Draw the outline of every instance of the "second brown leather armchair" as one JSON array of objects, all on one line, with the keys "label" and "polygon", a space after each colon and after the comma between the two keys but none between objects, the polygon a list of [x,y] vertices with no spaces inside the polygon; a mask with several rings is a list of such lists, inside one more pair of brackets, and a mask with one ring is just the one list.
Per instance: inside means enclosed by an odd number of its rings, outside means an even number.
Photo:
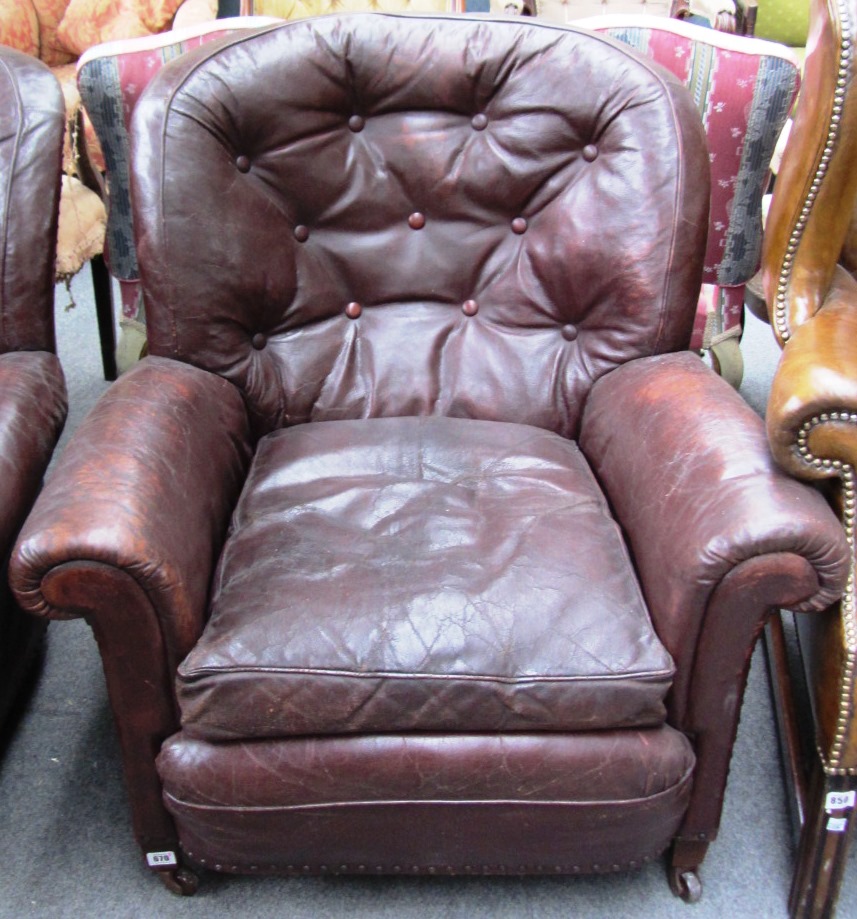
[{"label": "second brown leather armchair", "polygon": [[[64,105],[59,85],[44,63],[0,45],[0,572],[4,573],[14,540],[35,498],[65,420],[66,392],[62,370],[54,352],[53,295],[64,117]],[[36,654],[45,626],[19,610],[4,575],[0,580],[0,725],[4,720]]]}]

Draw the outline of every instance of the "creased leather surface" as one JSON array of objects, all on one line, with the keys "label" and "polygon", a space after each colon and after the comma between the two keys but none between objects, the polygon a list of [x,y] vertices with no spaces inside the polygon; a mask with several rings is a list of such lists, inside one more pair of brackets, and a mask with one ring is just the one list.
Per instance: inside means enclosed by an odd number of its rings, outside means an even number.
[{"label": "creased leather surface", "polygon": [[111,387],[71,438],[21,534],[10,567],[11,583],[25,609],[46,616],[54,612],[41,593],[41,579],[53,568],[69,562],[100,562],[126,570],[146,591],[161,616],[165,640],[174,667],[190,648],[201,630],[209,581],[249,457],[246,415],[239,394],[222,379],[184,364],[152,358],[143,361]]},{"label": "creased leather surface", "polygon": [[533,22],[361,15],[292,23],[185,56],[157,76],[135,110],[133,143],[135,224],[146,301],[150,353],[178,357],[226,376],[245,393],[255,429],[263,433],[290,423],[360,417],[437,414],[522,422],[574,436],[590,382],[627,359],[687,346],[698,294],[708,209],[708,157],[699,119],[688,94],[668,75],[607,38]]},{"label": "creased leather surface", "polygon": [[59,362],[54,354],[42,352],[12,352],[0,355],[0,557],[6,557],[19,528],[37,493],[65,420],[67,405],[65,382]]},{"label": "creased leather surface", "polygon": [[8,48],[0,48],[0,352],[10,350],[54,350],[53,295],[63,134],[65,125],[65,107],[59,84],[46,66],[36,59]]},{"label": "creased leather surface", "polygon": [[677,663],[675,691],[680,696],[686,692],[706,605],[714,589],[734,566],[756,556],[790,552],[806,558],[816,569],[818,589],[795,608],[821,610],[839,597],[848,574],[848,551],[840,525],[820,495],[780,471],[770,453],[762,421],[730,387],[692,354],[675,354],[634,362],[618,369],[594,387],[587,406],[580,443],[625,530],[655,628]]},{"label": "creased leather surface", "polygon": [[430,868],[465,873],[593,871],[632,867],[660,853],[674,834],[690,789],[694,758],[687,738],[665,726],[641,731],[521,734],[504,736],[454,735],[361,736],[348,738],[305,738],[237,744],[211,744],[177,735],[166,743],[157,761],[168,806],[180,823],[182,843],[193,859],[224,870],[325,872],[354,871],[419,873]]},{"label": "creased leather surface", "polygon": [[673,668],[652,629],[620,534],[576,445],[533,427],[456,419],[395,418],[307,425],[279,431],[261,441],[215,579],[211,616],[203,636],[179,670],[178,692],[185,731],[214,739],[383,730],[561,730],[650,725],[663,721],[663,700]]}]

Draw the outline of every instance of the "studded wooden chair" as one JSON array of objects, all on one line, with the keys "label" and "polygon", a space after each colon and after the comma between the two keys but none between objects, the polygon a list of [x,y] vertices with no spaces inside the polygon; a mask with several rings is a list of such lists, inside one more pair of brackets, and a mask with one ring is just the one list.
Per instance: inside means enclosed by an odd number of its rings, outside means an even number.
[{"label": "studded wooden chair", "polygon": [[[857,250],[853,219],[857,202],[857,76],[854,69],[857,4],[850,0],[838,4],[814,3],[811,13],[810,52],[806,60],[804,86],[777,180],[766,228],[763,264],[765,290],[772,328],[784,351],[773,385],[768,410],[768,431],[776,458],[795,476],[824,483],[839,511],[854,565],[855,467],[857,463],[857,333]],[[853,572],[844,599],[819,618],[773,620],[768,642],[798,843],[790,903],[792,917],[825,917],[833,915],[853,830],[857,777],[857,618]]]},{"label": "studded wooden chair", "polygon": [[699,291],[707,228],[708,154],[699,118],[685,87],[627,47],[596,34],[519,19],[357,15],[292,22],[196,49],[163,68],[138,103],[132,126],[132,199],[151,355],[117,381],[74,435],[19,541],[9,575],[20,601],[37,616],[86,616],[97,636],[121,743],[135,832],[148,863],[176,890],[194,890],[193,867],[243,873],[569,873],[626,871],[668,853],[675,892],[695,900],[704,853],[716,834],[751,649],[772,609],[823,610],[841,594],[849,570],[845,534],[822,497],[774,466],[760,418],[687,348]]},{"label": "studded wooden chair", "polygon": [[[36,495],[65,420],[66,394],[63,374],[54,351],[53,296],[65,107],[59,84],[45,64],[16,50],[0,46],[0,267],[0,571],[5,571],[12,545]],[[0,582],[0,724],[5,720],[23,680],[35,660],[45,626],[21,612],[12,598],[5,575]]]}]

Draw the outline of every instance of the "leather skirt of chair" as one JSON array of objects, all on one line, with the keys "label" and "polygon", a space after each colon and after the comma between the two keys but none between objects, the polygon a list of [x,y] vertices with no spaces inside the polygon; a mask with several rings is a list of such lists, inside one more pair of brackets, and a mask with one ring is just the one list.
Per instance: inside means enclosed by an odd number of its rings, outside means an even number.
[{"label": "leather skirt of chair", "polygon": [[638,867],[662,853],[674,837],[687,807],[695,759],[688,739],[668,726],[637,731],[487,735],[418,734],[312,738],[218,744],[176,736],[165,744],[158,761],[166,805],[176,821],[182,846],[190,861],[223,872],[307,874],[344,873],[391,874],[566,874],[614,871]]}]

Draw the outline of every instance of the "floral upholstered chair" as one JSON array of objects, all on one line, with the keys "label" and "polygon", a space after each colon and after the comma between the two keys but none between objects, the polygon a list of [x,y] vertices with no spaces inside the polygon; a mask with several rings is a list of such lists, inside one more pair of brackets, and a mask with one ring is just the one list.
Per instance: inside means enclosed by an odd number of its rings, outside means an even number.
[{"label": "floral upholstered chair", "polygon": [[129,138],[130,121],[138,99],[152,78],[165,63],[196,47],[243,29],[252,29],[278,20],[262,17],[242,17],[216,20],[169,31],[155,36],[107,43],[93,47],[82,56],[78,65],[78,83],[81,96],[104,158],[106,183],[108,188],[107,247],[109,271],[118,281],[121,294],[120,334],[116,354],[117,367],[120,373],[130,368],[146,350],[145,315],[132,227],[129,179],[130,161]]},{"label": "floral upholstered chair", "polygon": [[49,66],[61,85],[66,107],[66,128],[56,267],[56,279],[67,281],[88,262],[91,266],[105,378],[115,378],[113,315],[110,279],[103,258],[106,217],[99,174],[102,163],[95,144],[87,146],[94,156],[89,162],[81,136],[84,126],[75,77],[75,64],[81,53],[93,44],[113,39],[156,33],[168,28],[175,22],[215,17],[217,0],[127,0],[117,3],[106,0],[0,0],[0,43],[41,60]]},{"label": "floral upholstered chair", "polygon": [[745,285],[759,268],[762,240],[762,199],[768,183],[769,167],[778,138],[795,99],[799,82],[798,60],[789,48],[753,38],[730,35],[689,23],[645,16],[605,16],[578,23],[631,45],[674,73],[692,92],[706,132],[711,166],[711,201],[709,230],[702,289],[690,347],[710,353],[715,368],[736,387],[740,384],[744,369],[739,344],[742,331]]}]

